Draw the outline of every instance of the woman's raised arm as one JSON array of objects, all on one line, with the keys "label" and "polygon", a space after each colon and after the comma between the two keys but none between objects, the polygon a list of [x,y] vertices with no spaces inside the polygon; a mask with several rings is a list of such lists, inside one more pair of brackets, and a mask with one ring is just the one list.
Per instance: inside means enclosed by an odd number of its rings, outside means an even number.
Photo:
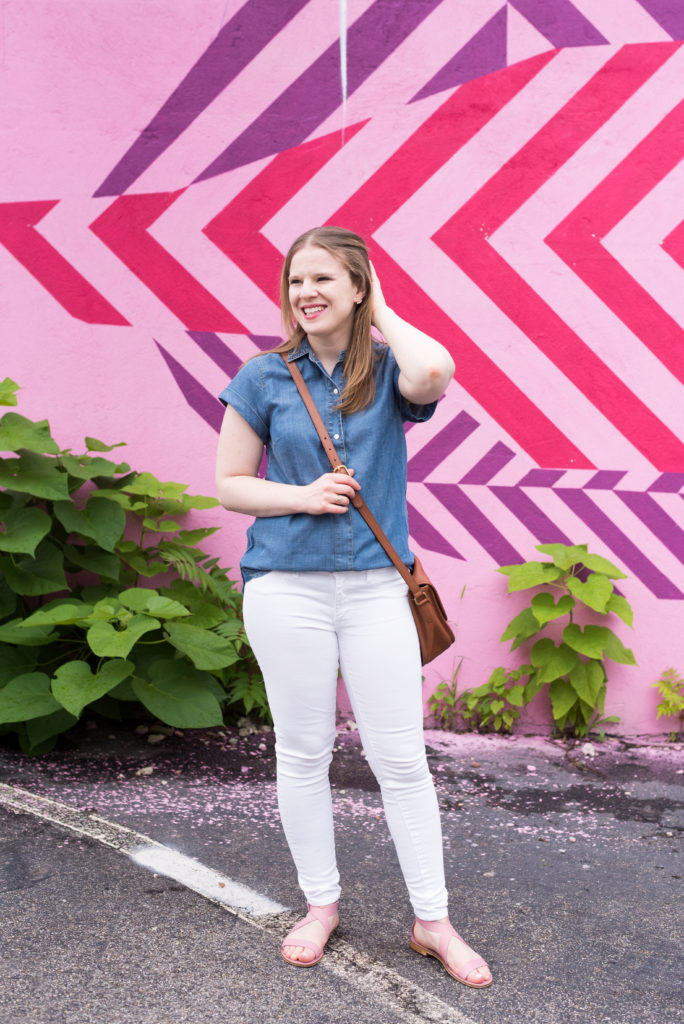
[{"label": "woman's raised arm", "polygon": [[447,349],[437,341],[402,319],[387,306],[375,269],[371,265],[373,290],[372,295],[373,308],[372,323],[380,331],[395,357],[400,368],[399,391],[409,401],[416,404],[427,404],[436,400],[443,394],[454,373],[455,364]]}]

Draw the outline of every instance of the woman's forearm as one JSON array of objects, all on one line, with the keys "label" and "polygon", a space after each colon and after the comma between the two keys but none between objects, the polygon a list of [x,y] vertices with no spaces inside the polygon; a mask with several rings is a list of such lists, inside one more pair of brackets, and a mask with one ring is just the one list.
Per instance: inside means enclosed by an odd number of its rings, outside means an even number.
[{"label": "woman's forearm", "polygon": [[442,394],[454,372],[455,366],[451,356],[445,347],[435,340],[399,317],[395,312],[385,305],[375,311],[373,320],[393,352],[404,378],[411,388],[426,392],[423,401],[430,401]]},{"label": "woman's forearm", "polygon": [[228,510],[258,517],[272,517],[292,514],[303,511],[302,504],[301,487],[262,479],[257,477],[237,475],[225,478],[217,482],[217,490],[219,501]]}]

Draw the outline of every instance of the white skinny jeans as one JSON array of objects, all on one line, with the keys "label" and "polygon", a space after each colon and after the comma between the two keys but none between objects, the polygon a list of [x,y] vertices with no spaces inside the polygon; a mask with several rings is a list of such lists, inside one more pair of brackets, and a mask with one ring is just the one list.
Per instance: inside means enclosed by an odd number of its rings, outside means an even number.
[{"label": "white skinny jeans", "polygon": [[415,915],[427,921],[447,916],[441,829],[437,799],[425,755],[419,645],[407,598],[407,586],[395,568],[360,571],[326,572],[270,572],[246,583],[243,610],[246,631],[263,674],[274,723],[276,742],[278,803],[282,824],[298,873],[298,882],[309,904],[323,906],[337,901],[341,891],[336,861],[331,794],[328,772],[336,733],[336,697],[338,664],[342,672],[368,761],[380,785],[384,809]]}]

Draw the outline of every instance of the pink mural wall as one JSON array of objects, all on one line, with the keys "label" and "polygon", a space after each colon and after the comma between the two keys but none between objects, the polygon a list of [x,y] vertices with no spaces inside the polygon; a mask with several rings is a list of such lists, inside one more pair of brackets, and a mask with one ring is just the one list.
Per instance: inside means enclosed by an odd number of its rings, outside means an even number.
[{"label": "pink mural wall", "polygon": [[[271,344],[278,333],[277,280],[281,255],[296,234],[316,223],[340,223],[366,235],[387,296],[397,311],[443,341],[455,355],[456,376],[431,423],[408,431],[410,513],[413,543],[441,587],[458,630],[456,647],[426,670],[425,695],[461,661],[460,685],[478,685],[499,664],[515,664],[498,637],[519,606],[495,566],[535,557],[534,544],[550,541],[583,542],[616,562],[629,577],[620,587],[635,608],[635,630],[615,624],[640,665],[611,667],[607,705],[626,733],[661,732],[652,682],[670,665],[684,671],[684,59],[684,4],[676,0],[146,0],[4,0],[0,188],[0,260],[3,335],[1,372],[22,384],[20,411],[49,421],[60,442],[81,450],[85,434],[127,443],[130,464],[213,494],[213,460],[221,410],[215,396],[245,358]],[[224,524],[213,545],[226,565],[238,566],[246,522],[218,511],[202,518]],[[538,701],[524,719],[530,730],[549,720]]]}]

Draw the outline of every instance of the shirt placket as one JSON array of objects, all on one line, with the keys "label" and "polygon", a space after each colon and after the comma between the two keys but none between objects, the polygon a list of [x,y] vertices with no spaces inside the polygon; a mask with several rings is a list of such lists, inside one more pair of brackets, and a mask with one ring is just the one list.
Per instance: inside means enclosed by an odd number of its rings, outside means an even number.
[{"label": "shirt placket", "polygon": [[[326,374],[327,418],[326,426],[330,437],[342,463],[347,465],[347,459],[344,432],[343,414],[335,407],[339,402],[343,385],[342,374],[342,365],[340,361],[333,370],[332,377]],[[353,528],[352,509],[351,504],[344,514],[334,514],[335,540],[335,571],[345,571],[353,568]]]}]

